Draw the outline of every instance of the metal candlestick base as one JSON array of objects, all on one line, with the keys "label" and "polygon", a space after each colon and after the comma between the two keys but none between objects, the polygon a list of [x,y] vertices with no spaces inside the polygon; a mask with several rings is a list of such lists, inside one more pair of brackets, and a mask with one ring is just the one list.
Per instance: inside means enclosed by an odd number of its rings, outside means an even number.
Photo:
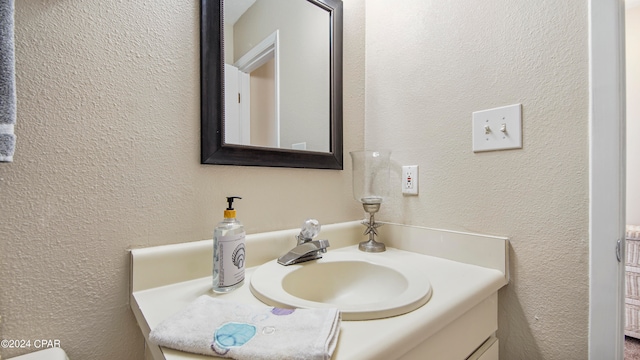
[{"label": "metal candlestick base", "polygon": [[369,235],[369,241],[364,241],[359,243],[359,250],[366,252],[383,252],[387,249],[383,243],[375,241],[375,237],[377,234],[377,228],[383,225],[375,222],[374,215],[378,211],[380,207],[380,203],[363,203],[363,207],[365,211],[370,215],[369,221],[365,220],[361,223],[367,227],[363,235]]}]

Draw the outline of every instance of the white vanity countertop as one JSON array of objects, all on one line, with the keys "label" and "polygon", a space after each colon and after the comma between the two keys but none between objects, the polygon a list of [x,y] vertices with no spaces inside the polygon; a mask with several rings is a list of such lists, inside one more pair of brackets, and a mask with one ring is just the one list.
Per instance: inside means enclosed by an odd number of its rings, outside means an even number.
[{"label": "white vanity countertop", "polygon": [[[403,243],[411,236],[429,237],[410,250],[423,254],[428,271],[425,276],[431,283],[433,291],[432,297],[424,306],[410,313],[390,318],[362,321],[342,321],[338,345],[333,355],[332,360],[359,359],[392,359],[402,355],[493,294],[508,282],[507,261],[508,248],[507,239],[421,228],[387,225],[391,228],[387,233],[403,238]],[[148,338],[149,330],[205,293],[226,300],[258,305],[264,305],[251,294],[249,283],[256,266],[246,269],[244,286],[230,293],[219,295],[211,292],[212,280],[210,276],[156,286],[136,285],[138,275],[132,274],[132,287],[131,306],[145,337]],[[490,255],[499,261],[480,259],[480,264],[495,263],[493,267],[481,266],[424,254],[429,252],[429,241],[438,246],[438,256],[457,257],[456,252],[479,252],[488,251],[503,252],[501,265],[499,254]],[[165,359],[211,359],[211,357],[162,348]],[[346,238],[352,237],[354,229],[361,234],[361,228],[351,223],[337,225]],[[384,256],[402,257],[403,252],[389,247]],[[441,251],[443,238],[452,246],[453,252]],[[387,242],[388,246],[401,244],[397,242]],[[476,251],[475,246],[481,247],[483,251]],[[343,251],[339,248],[328,251]],[[462,260],[469,255],[463,253]],[[145,251],[145,248],[131,251]],[[251,249],[248,238],[248,251]],[[469,246],[465,245],[467,241],[471,241]]]}]

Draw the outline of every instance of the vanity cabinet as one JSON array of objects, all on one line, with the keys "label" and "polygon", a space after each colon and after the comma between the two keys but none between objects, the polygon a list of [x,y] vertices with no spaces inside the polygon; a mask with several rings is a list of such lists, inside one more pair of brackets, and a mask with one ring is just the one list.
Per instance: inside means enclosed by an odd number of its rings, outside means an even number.
[{"label": "vanity cabinet", "polygon": [[466,360],[499,360],[499,343],[498,339],[492,336],[479,348]]},{"label": "vanity cabinet", "polygon": [[[397,225],[386,224],[380,238],[388,237],[387,247],[409,251],[424,257],[424,277],[430,281],[433,291],[431,298],[425,305],[409,313],[382,319],[357,321],[342,321],[338,344],[331,360],[367,359],[372,360],[400,359],[405,360],[439,359],[482,360],[498,360],[499,341],[495,336],[498,327],[498,290],[508,284],[508,240],[503,238]],[[249,290],[250,278],[257,267],[276,258],[294,245],[298,229],[268,233],[247,235],[247,265],[245,285],[235,291],[221,295],[214,295],[211,290],[212,240],[131,250],[131,307],[146,341],[152,328],[202,295],[220,296],[226,300],[258,305],[263,305]],[[358,221],[324,226],[320,237],[331,240],[331,252],[349,246],[355,246],[362,238],[361,225]],[[147,343],[147,359],[163,360],[212,359],[208,356],[187,353]],[[283,245],[274,249],[274,243]]]},{"label": "vanity cabinet", "polygon": [[497,293],[495,293],[468,311],[420,344],[403,355],[398,359],[405,360],[444,359],[467,359],[498,360],[498,339],[494,336],[497,329]]}]

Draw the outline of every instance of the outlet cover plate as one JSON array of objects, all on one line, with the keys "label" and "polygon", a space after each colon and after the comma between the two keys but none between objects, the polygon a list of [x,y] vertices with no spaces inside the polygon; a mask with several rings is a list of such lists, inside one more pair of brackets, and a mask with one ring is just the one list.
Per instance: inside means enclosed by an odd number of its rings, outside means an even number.
[{"label": "outlet cover plate", "polygon": [[474,112],[472,115],[472,135],[473,143],[472,147],[474,152],[478,152],[498,150],[515,149],[522,148],[522,108],[521,103],[507,106]]},{"label": "outlet cover plate", "polygon": [[402,193],[406,195],[418,195],[419,174],[418,169],[418,165],[410,165],[406,166],[402,166]]}]

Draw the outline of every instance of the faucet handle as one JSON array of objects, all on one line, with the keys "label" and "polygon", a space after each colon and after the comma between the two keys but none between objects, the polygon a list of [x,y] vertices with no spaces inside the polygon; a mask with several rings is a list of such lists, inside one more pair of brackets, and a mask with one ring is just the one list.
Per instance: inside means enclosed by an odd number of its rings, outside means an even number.
[{"label": "faucet handle", "polygon": [[310,240],[298,245],[283,256],[279,257],[277,261],[280,264],[285,266],[322,258],[322,253],[326,253],[326,248],[330,246],[329,241],[325,239],[320,240]]},{"label": "faucet handle", "polygon": [[312,239],[317,236],[321,229],[321,226],[318,220],[314,219],[307,219],[303,224],[301,228],[300,234],[298,236],[298,241],[308,241]]}]

